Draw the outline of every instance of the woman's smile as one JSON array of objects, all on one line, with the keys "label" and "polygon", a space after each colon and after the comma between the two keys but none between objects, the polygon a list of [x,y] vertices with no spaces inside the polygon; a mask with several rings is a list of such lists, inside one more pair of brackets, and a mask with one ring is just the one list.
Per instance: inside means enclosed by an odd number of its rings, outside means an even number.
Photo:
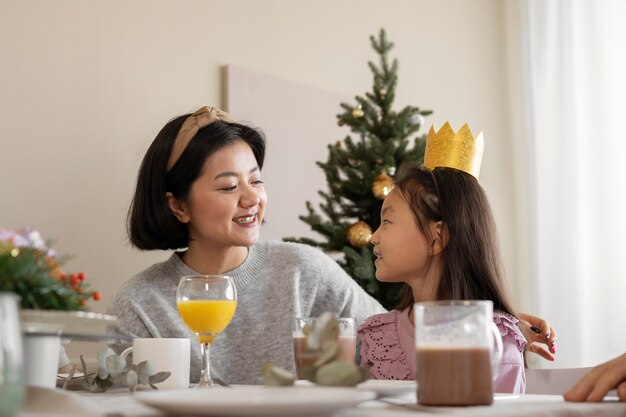
[{"label": "woman's smile", "polygon": [[256,213],[250,215],[246,215],[234,218],[233,221],[239,225],[246,227],[256,227],[257,223],[257,218]]}]

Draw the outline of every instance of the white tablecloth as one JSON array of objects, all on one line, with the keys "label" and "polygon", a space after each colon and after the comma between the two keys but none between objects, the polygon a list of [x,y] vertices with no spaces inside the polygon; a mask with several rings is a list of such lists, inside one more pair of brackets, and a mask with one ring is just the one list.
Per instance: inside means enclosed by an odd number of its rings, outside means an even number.
[{"label": "white tablecloth", "polygon": [[[333,414],[334,417],[386,417],[413,417],[417,415],[480,416],[535,416],[548,417],[567,416],[626,417],[626,403],[611,401],[596,404],[586,403],[567,403],[559,396],[549,395],[498,396],[493,405],[486,407],[422,407],[410,404],[415,402],[407,397],[390,400],[402,404],[396,405],[376,400],[363,403],[355,407],[338,411]],[[30,388],[23,408],[18,417],[74,416],[99,417],[161,417],[167,414],[141,403],[124,390],[96,394],[84,392],[70,392],[57,389]]]}]

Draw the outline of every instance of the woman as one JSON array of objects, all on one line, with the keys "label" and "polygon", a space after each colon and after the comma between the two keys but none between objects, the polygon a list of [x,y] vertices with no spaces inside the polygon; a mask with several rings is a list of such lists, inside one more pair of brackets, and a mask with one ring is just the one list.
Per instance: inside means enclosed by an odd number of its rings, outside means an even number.
[{"label": "woman", "polygon": [[[204,107],[193,114],[175,118],[165,125],[148,150],[140,167],[135,195],[129,212],[128,227],[131,245],[143,250],[166,249],[178,250],[167,261],[153,265],[124,284],[110,304],[108,312],[118,317],[118,322],[110,331],[116,334],[133,337],[184,337],[192,339],[191,381],[198,381],[201,367],[200,349],[194,334],[189,331],[180,317],[175,303],[177,284],[182,276],[194,274],[226,274],[232,276],[238,293],[238,305],[233,321],[211,346],[211,371],[214,376],[235,384],[262,384],[261,365],[267,361],[287,369],[294,369],[292,326],[295,317],[314,317],[326,311],[361,321],[372,314],[383,312],[383,307],[360,288],[334,261],[317,249],[293,243],[258,241],[267,199],[261,175],[265,151],[265,140],[259,131],[237,123],[227,114],[213,107]],[[117,352],[126,346],[114,346]]]}]

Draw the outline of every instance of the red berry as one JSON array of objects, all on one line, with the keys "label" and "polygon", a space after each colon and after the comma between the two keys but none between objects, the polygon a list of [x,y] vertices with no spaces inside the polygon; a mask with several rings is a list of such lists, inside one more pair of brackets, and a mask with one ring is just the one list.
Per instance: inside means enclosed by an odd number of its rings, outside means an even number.
[{"label": "red berry", "polygon": [[98,291],[96,291],[93,295],[93,299],[96,301],[100,300],[101,296],[100,292]]}]

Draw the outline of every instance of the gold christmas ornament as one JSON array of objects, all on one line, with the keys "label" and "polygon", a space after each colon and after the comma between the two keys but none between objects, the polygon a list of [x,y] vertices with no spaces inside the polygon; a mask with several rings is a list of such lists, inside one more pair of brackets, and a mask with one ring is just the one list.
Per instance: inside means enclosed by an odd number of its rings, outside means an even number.
[{"label": "gold christmas ornament", "polygon": [[473,136],[467,124],[465,124],[455,133],[447,121],[436,133],[432,125],[427,137],[424,160],[424,166],[431,170],[438,167],[448,167],[457,169],[465,172],[473,176],[478,180],[484,148],[484,142],[482,132],[475,138]]},{"label": "gold christmas ornament", "polygon": [[353,118],[358,119],[364,116],[364,112],[360,103],[357,107],[352,110],[352,114],[351,112]]},{"label": "gold christmas ornament", "polygon": [[393,178],[385,174],[382,174],[377,177],[373,183],[372,188],[373,195],[380,200],[384,200],[391,190],[393,188],[394,184]]},{"label": "gold christmas ornament", "polygon": [[355,223],[349,226],[347,230],[347,238],[350,244],[355,247],[360,248],[368,246],[372,235],[372,230],[368,224],[360,220]]},{"label": "gold christmas ornament", "polygon": [[379,90],[379,94],[381,98],[385,98],[386,94],[387,94],[387,90],[384,88],[383,88]]}]

